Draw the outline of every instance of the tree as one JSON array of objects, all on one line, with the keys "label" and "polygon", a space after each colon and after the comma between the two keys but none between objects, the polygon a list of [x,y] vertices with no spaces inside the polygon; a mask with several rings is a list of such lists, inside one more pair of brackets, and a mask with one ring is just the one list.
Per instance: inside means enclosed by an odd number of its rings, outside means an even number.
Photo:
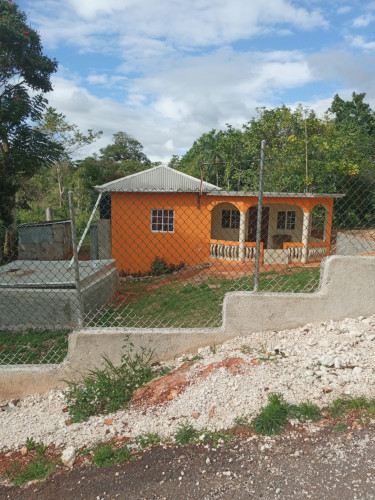
[{"label": "tree", "polygon": [[142,151],[143,147],[140,142],[124,132],[118,132],[113,135],[114,142],[106,147],[101,149],[100,148],[101,158],[118,163],[130,160],[140,163],[144,165],[151,166],[151,162]]},{"label": "tree", "polygon": [[369,104],[364,102],[366,95],[365,93],[357,94],[353,92],[351,101],[345,101],[336,94],[328,111],[335,115],[335,123],[340,127],[347,129],[359,128],[370,136],[374,136],[375,132],[375,116]]},{"label": "tree", "polygon": [[51,91],[52,87],[50,77],[57,69],[57,62],[43,54],[39,34],[26,23],[26,14],[19,10],[18,6],[9,1],[0,0],[0,218],[6,226],[14,223],[15,196],[23,179],[31,177],[41,166],[58,158],[61,150],[58,145],[48,139],[47,135],[33,126],[36,121],[40,120],[47,103],[44,97],[44,93]]},{"label": "tree", "polygon": [[48,107],[39,125],[39,129],[60,145],[62,149],[61,154],[57,160],[53,164],[49,170],[53,170],[57,182],[59,201],[59,207],[62,208],[63,204],[64,195],[66,191],[66,178],[72,174],[72,160],[76,157],[79,150],[91,144],[101,136],[102,131],[94,132],[89,128],[86,135],[80,131],[76,124],[71,124],[66,121],[65,115],[58,113],[53,107]]},{"label": "tree", "polygon": [[95,185],[99,185],[126,176],[143,171],[153,165],[147,157],[142,151],[143,147],[140,142],[124,132],[118,132],[113,135],[114,142],[104,148],[100,149],[100,155],[94,155],[81,160],[77,161],[72,180],[74,190],[77,197],[77,211],[80,213],[90,211],[97,197],[97,193],[94,189]]}]

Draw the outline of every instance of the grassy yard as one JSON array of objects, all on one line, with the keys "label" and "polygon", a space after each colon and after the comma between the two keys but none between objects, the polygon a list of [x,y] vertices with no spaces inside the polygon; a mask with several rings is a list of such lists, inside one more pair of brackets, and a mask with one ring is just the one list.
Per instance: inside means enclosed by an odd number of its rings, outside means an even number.
[{"label": "grassy yard", "polygon": [[0,331],[0,365],[61,363],[67,355],[69,330],[54,331],[44,330],[30,330],[26,332],[18,332]]},{"label": "grassy yard", "polygon": [[[215,327],[220,326],[222,319],[222,304],[225,293],[232,291],[253,291],[254,281],[252,276],[235,279],[226,279],[215,277],[211,277],[201,282],[194,282],[194,278],[188,283],[178,282],[167,284],[153,290],[145,291],[156,278],[152,278],[145,282],[139,282],[125,283],[120,292],[128,296],[134,295],[135,299],[131,303],[109,307],[107,311],[94,319],[91,326],[155,327],[174,327],[189,328],[210,326]],[[320,268],[311,268],[297,271],[293,273],[280,275],[275,272],[262,273],[260,277],[259,290],[263,291],[300,293],[305,292],[310,293],[315,291],[319,285]]]}]

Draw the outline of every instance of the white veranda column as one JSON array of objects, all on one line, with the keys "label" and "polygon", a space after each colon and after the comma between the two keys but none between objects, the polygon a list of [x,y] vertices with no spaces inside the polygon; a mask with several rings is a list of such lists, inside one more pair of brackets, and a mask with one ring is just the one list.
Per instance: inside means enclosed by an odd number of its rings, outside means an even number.
[{"label": "white veranda column", "polygon": [[243,261],[245,257],[245,243],[246,223],[246,212],[240,212],[240,217],[239,238],[239,261]]},{"label": "white veranda column", "polygon": [[307,262],[308,254],[308,242],[310,223],[310,212],[303,211],[303,219],[302,238],[302,242],[303,246],[302,251],[302,256],[301,260],[302,264]]}]

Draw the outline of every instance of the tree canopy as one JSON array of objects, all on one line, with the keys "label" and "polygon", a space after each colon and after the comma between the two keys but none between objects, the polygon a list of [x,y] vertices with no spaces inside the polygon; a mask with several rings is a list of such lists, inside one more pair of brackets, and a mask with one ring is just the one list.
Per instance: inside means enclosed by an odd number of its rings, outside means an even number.
[{"label": "tree canopy", "polygon": [[0,195],[0,218],[7,226],[14,222],[13,212],[15,205],[15,195],[23,180],[30,177],[44,164],[52,161],[57,158],[60,153],[60,147],[48,138],[47,134],[37,128],[32,124],[40,119],[47,104],[43,94],[52,90],[51,75],[57,70],[57,62],[44,55],[39,34],[27,24],[26,15],[12,2],[0,0]]}]

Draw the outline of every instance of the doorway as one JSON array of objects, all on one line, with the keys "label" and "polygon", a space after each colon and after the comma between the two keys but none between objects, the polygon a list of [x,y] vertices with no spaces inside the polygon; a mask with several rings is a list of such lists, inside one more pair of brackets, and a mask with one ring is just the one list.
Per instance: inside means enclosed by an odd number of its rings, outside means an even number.
[{"label": "doorway", "polygon": [[[258,206],[253,206],[249,208],[248,227],[248,236],[247,241],[252,242],[256,241],[257,214]],[[263,248],[266,249],[267,247],[268,236],[269,218],[269,213],[270,211],[269,207],[262,207],[261,233],[261,241],[263,244]]]}]

